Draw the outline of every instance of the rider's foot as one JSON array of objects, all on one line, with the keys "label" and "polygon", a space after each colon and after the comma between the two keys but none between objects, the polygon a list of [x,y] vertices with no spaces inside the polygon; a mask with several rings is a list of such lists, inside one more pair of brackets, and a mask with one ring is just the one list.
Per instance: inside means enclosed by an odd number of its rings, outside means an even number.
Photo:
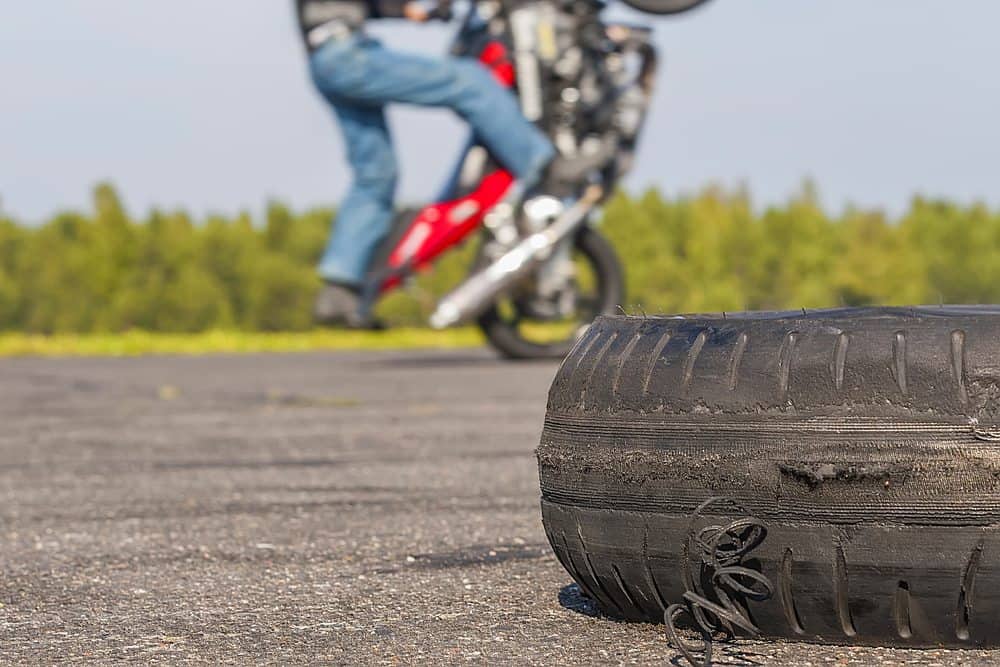
[{"label": "rider's foot", "polygon": [[364,326],[359,311],[360,297],[358,288],[340,283],[326,281],[317,295],[313,312],[315,321],[320,325],[356,328]]},{"label": "rider's foot", "polygon": [[608,161],[611,155],[606,147],[602,147],[589,154],[569,157],[558,155],[548,163],[540,180],[538,190],[547,194],[560,197],[568,197],[578,193],[585,183],[588,174],[604,166]]}]

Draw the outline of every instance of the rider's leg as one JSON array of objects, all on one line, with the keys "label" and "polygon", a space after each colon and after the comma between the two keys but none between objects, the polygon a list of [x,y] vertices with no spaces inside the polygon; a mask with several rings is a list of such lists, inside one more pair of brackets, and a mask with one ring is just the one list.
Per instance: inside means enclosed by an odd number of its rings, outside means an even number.
[{"label": "rider's leg", "polygon": [[336,76],[317,82],[326,93],[368,104],[402,103],[451,108],[468,122],[477,137],[501,163],[527,185],[538,178],[556,152],[542,132],[525,119],[515,97],[501,86],[483,66],[470,58],[430,58],[386,50],[376,41],[358,36],[349,48],[344,42],[327,44],[312,55],[314,73],[317,67],[336,72]]},{"label": "rider's leg", "polygon": [[329,241],[319,265],[320,275],[327,281],[357,287],[363,282],[373,250],[389,230],[393,214],[393,201],[397,178],[397,167],[390,134],[382,107],[357,105],[334,98],[330,100],[336,112],[346,145],[348,161],[353,171],[353,182],[338,211]]}]

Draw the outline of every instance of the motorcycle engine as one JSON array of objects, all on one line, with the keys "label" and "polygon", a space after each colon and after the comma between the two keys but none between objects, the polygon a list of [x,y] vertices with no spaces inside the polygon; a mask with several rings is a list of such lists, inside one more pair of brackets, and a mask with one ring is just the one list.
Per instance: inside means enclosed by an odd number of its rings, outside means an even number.
[{"label": "motorcycle engine", "polygon": [[518,90],[524,114],[540,125],[552,139],[563,158],[580,162],[580,174],[602,173],[608,191],[615,185],[605,181],[617,179],[626,170],[638,136],[644,122],[652,90],[655,51],[650,43],[651,31],[642,27],[604,24],[599,15],[604,4],[592,0],[532,1],[511,11],[510,20],[518,82]]}]

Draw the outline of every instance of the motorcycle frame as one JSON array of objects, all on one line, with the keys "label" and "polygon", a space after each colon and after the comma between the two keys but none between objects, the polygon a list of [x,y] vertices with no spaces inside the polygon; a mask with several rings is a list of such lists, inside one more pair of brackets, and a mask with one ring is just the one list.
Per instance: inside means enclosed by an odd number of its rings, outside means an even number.
[{"label": "motorcycle frame", "polygon": [[[383,265],[375,268],[363,285],[359,313],[363,321],[372,321],[372,310],[382,296],[403,284],[418,272],[431,266],[437,258],[449,250],[460,245],[475,231],[483,228],[484,219],[497,205],[506,200],[518,203],[521,195],[515,176],[502,168],[485,169],[475,188],[459,197],[452,197],[453,193],[446,192],[442,201],[427,204],[411,218],[404,233],[394,244]],[[491,35],[482,45],[476,55],[477,60],[490,71],[499,83],[507,89],[515,89],[517,82],[514,55],[502,39]],[[655,49],[647,42],[642,46],[643,64],[639,80],[648,98],[652,92],[658,60]],[[475,12],[471,8],[456,36],[455,50],[464,51],[476,39],[469,27]],[[459,166],[464,165],[470,153],[478,145],[470,143],[460,157]],[[614,24],[648,36],[648,28],[623,24]],[[604,190],[607,197],[618,174],[608,178]],[[449,0],[439,18],[449,19],[451,15]]]}]

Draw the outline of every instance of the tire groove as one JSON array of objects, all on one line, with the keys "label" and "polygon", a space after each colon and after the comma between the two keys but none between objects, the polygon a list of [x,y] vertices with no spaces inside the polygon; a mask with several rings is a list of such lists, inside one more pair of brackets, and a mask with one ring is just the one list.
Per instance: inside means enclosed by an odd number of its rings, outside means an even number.
[{"label": "tire groove", "polygon": [[849,583],[846,560],[842,544],[838,541],[835,548],[835,561],[834,565],[835,573],[834,584],[835,608],[843,633],[848,637],[854,637],[857,633],[851,613],[849,601]]},{"label": "tire groove", "polygon": [[596,372],[600,366],[603,359],[618,336],[618,332],[613,332],[603,344],[595,356],[592,366],[582,389],[580,400],[581,404],[585,404],[587,395],[594,378]]},{"label": "tire groove", "polygon": [[581,347],[570,375],[570,382],[575,381],[576,375],[579,371],[584,359],[586,358],[590,350],[603,333],[592,326],[584,337],[587,339],[586,343],[580,342]]},{"label": "tire groove", "polygon": [[661,354],[663,350],[669,342],[672,334],[668,331],[661,335],[653,349],[651,355],[645,374],[643,385],[643,395],[648,394],[650,382]]},{"label": "tire groove", "polygon": [[635,599],[628,590],[619,570],[616,564],[612,564],[611,567],[613,575],[620,589],[631,606],[635,608],[641,608],[641,605],[638,604]]},{"label": "tire groove", "polygon": [[963,570],[956,614],[956,637],[960,640],[966,641],[970,638],[969,625],[971,621],[973,606],[973,596],[975,579],[978,572],[984,546],[984,542],[981,538],[971,552]]},{"label": "tire groove", "polygon": [[908,583],[903,580],[899,580],[894,594],[893,605],[893,619],[895,623],[897,635],[903,639],[909,639],[912,637],[911,614],[910,607],[911,597]]},{"label": "tire groove", "polygon": [[965,349],[966,335],[963,330],[954,330],[951,334],[951,361],[953,377],[957,385],[957,389],[960,402],[964,405],[968,403],[968,395],[966,387],[966,378]]},{"label": "tire groove", "polygon": [[747,333],[743,332],[739,336],[736,343],[730,360],[729,379],[729,391],[735,391],[737,387],[739,379],[739,370],[745,351],[747,347],[749,338]]},{"label": "tire groove", "polygon": [[683,369],[682,380],[682,385],[684,389],[688,388],[693,378],[694,371],[694,367],[708,337],[708,330],[703,330],[697,336],[688,352]]},{"label": "tire groove", "polygon": [[649,527],[648,522],[643,521],[643,535],[642,550],[643,564],[648,583],[653,593],[662,613],[666,612],[668,605],[651,570],[648,547]]},{"label": "tire groove", "polygon": [[589,585],[585,582],[581,572],[574,561],[564,530],[561,534],[563,545],[568,563],[567,569],[585,595],[596,602],[598,598],[593,592]]},{"label": "tire groove", "polygon": [[619,391],[620,381],[624,368],[635,348],[642,338],[642,334],[636,333],[628,343],[623,351],[616,368],[612,384],[612,397],[617,397]]},{"label": "tire groove", "polygon": [[781,347],[779,351],[778,368],[778,374],[779,390],[783,400],[786,397],[789,385],[792,359],[798,339],[799,333],[796,331],[790,331],[785,336]]},{"label": "tire groove", "polygon": [[846,360],[849,343],[849,335],[842,331],[837,337],[835,342],[833,360],[831,364],[833,381],[837,390],[842,390],[845,374]]},{"label": "tire groove", "polygon": [[598,576],[594,567],[582,533],[582,527],[578,522],[577,527],[577,531],[581,546],[581,548],[588,571],[597,588],[602,594],[609,606],[614,608],[620,615],[625,616],[624,611],[618,604],[606,589],[602,581]]},{"label": "tire groove", "polygon": [[780,602],[787,621],[794,633],[802,636],[805,632],[801,618],[794,599],[793,562],[793,552],[791,548],[786,548],[782,560],[779,575]]},{"label": "tire groove", "polygon": [[892,347],[892,351],[894,362],[893,368],[894,370],[893,375],[901,394],[905,397],[908,393],[907,378],[907,344],[906,333],[903,331],[898,331],[893,335]]}]

